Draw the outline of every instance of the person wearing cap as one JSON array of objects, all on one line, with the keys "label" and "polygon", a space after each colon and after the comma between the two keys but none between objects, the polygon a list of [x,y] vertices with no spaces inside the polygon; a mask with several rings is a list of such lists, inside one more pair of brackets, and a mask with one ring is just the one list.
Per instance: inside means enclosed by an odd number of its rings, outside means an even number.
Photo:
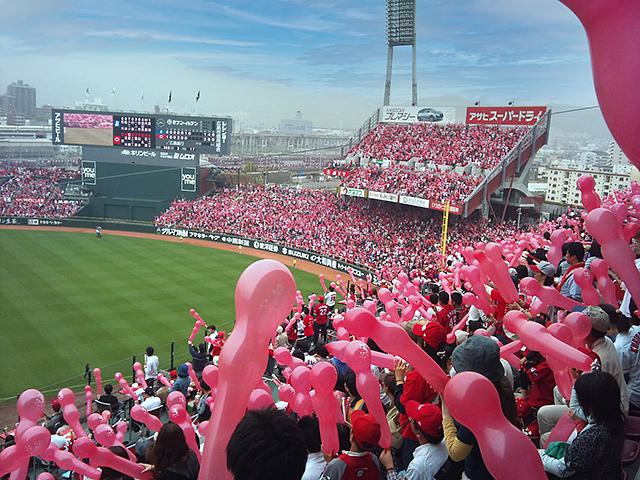
[{"label": "person wearing cap", "polygon": [[[372,452],[380,440],[380,426],[372,415],[361,411],[354,411],[351,417],[352,428],[350,437],[351,445],[349,451],[345,451],[329,463],[321,476],[321,480],[340,480],[344,479],[373,480],[380,480],[383,469],[379,459]],[[395,478],[395,471],[393,471],[391,478]]]},{"label": "person wearing cap", "polygon": [[55,396],[50,403],[53,411],[53,415],[47,418],[47,419],[43,425],[51,434],[55,434],[60,427],[66,424],[63,414],[61,410],[61,406],[57,398]]},{"label": "person wearing cap", "polygon": [[317,344],[320,334],[322,334],[323,342],[327,343],[327,333],[328,321],[329,307],[324,303],[325,299],[321,294],[318,298],[318,303],[313,308],[314,325],[313,326],[314,330],[313,335],[313,345]]},{"label": "person wearing cap", "polygon": [[[404,480],[433,480],[438,473],[443,467],[449,457],[445,442],[443,442],[444,436],[442,424],[442,413],[439,407],[431,403],[421,404],[411,400],[406,406],[410,426],[420,445],[414,450],[413,459],[409,464],[405,472],[397,478]],[[393,468],[393,461],[390,453],[385,451],[380,458],[382,464],[388,469]]]},{"label": "person wearing cap", "polygon": [[534,278],[540,285],[545,286],[553,286],[556,269],[550,262],[546,261],[541,261],[536,264],[531,265],[530,268],[534,273]]},{"label": "person wearing cap", "polygon": [[[505,371],[500,359],[500,350],[496,342],[490,338],[475,334],[454,350],[452,357],[452,362],[455,373],[470,371],[478,373],[489,379],[496,389],[499,396],[503,415],[515,426],[519,425],[516,408],[514,393],[505,376]],[[445,441],[449,455],[454,462],[464,461],[464,471],[467,477],[474,480],[491,479],[493,478],[485,466],[477,440],[470,429],[454,421],[454,420],[443,407],[443,425]]]},{"label": "person wearing cap", "polygon": [[325,294],[325,299],[327,307],[328,306],[330,314],[331,313],[333,313],[335,307],[336,301],[336,295],[335,288],[331,285],[328,290]]},{"label": "person wearing cap", "polygon": [[[584,311],[591,321],[592,329],[585,341],[586,346],[598,357],[596,369],[611,374],[618,384],[622,403],[621,407],[626,417],[629,409],[629,390],[625,381],[621,362],[613,343],[606,335],[610,327],[609,316],[601,307],[589,306]],[[548,434],[563,415],[570,410],[579,418],[583,420],[588,420],[577,401],[575,389],[572,390],[570,401],[568,407],[555,387],[554,389],[555,405],[547,405],[540,408],[537,415],[541,438],[541,444],[545,445]]]}]

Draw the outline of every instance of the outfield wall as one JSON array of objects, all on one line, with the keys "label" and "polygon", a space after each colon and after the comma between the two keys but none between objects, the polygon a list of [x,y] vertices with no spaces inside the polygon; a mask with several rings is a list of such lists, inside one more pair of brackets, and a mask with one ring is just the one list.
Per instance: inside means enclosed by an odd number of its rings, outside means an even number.
[{"label": "outfield wall", "polygon": [[95,228],[98,224],[104,229],[118,230],[147,233],[154,233],[160,235],[209,241],[229,245],[234,245],[240,248],[251,248],[256,250],[268,252],[306,261],[331,269],[348,273],[350,269],[356,278],[366,279],[367,275],[371,275],[374,283],[378,280],[375,273],[357,264],[351,264],[335,258],[322,255],[315,252],[295,248],[251,238],[218,233],[196,231],[178,227],[157,227],[152,223],[118,221],[113,219],[69,218],[56,219],[20,217],[0,217],[0,225],[8,225],[38,227],[58,227]]}]

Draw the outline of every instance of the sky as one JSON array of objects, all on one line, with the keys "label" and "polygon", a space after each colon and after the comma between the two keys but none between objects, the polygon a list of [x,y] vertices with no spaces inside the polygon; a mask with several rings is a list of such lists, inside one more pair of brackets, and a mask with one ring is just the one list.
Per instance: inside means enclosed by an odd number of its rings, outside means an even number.
[{"label": "sky", "polygon": [[[0,0],[0,92],[7,84],[20,78],[37,88],[38,103],[72,107],[75,101],[84,100],[87,87],[91,98],[100,97],[111,109],[152,110],[155,103],[167,107],[168,93],[172,91],[171,109],[181,113],[227,114],[248,125],[270,127],[300,111],[320,128],[357,128],[382,102],[386,65],[385,2],[381,0],[240,0],[232,1],[182,0],[109,0],[94,2],[83,0]],[[485,105],[514,103],[584,106],[597,104],[593,87],[586,36],[577,18],[557,0],[417,0],[417,45],[419,105],[460,106],[479,101]],[[410,105],[411,47],[398,47],[395,51],[391,104]],[[196,91],[201,91],[200,102],[195,103]]]}]

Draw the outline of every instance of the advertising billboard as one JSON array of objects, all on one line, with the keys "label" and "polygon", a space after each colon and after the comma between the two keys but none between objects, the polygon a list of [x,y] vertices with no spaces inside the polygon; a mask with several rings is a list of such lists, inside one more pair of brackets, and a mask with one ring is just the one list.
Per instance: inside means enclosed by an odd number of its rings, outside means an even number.
[{"label": "advertising billboard", "polygon": [[547,106],[518,106],[496,107],[472,106],[474,107],[467,107],[466,114],[466,123],[478,125],[535,125],[541,117],[547,112]]},{"label": "advertising billboard", "polygon": [[408,106],[382,106],[380,113],[380,122],[385,123],[399,123],[403,124],[424,123],[442,124],[455,123],[456,111],[455,107],[430,107]]},{"label": "advertising billboard", "polygon": [[52,111],[52,136],[54,144],[105,147],[118,147],[134,149],[155,149],[172,152],[185,153],[204,153],[218,155],[229,155],[230,151],[232,122],[231,118],[193,117],[164,114],[96,112],[57,109]]}]

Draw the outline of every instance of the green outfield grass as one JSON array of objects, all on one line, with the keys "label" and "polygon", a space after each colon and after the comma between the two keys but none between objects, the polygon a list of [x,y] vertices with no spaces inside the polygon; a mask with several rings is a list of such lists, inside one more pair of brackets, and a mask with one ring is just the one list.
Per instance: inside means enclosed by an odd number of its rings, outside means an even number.
[{"label": "green outfield grass", "polygon": [[[62,386],[80,386],[83,382],[82,375],[85,363],[102,368],[105,379],[119,370],[129,377],[132,354],[141,360],[146,346],[153,345],[159,355],[161,368],[169,368],[170,342],[174,341],[177,362],[186,360],[186,341],[194,324],[188,310],[194,307],[208,323],[213,323],[220,329],[230,330],[234,320],[234,289],[241,272],[257,259],[245,255],[177,243],[106,235],[100,240],[92,234],[34,231],[0,230],[0,397],[4,403],[27,387],[41,388],[48,399]],[[298,287],[306,295],[320,288],[317,277],[301,271],[293,271]]]}]

